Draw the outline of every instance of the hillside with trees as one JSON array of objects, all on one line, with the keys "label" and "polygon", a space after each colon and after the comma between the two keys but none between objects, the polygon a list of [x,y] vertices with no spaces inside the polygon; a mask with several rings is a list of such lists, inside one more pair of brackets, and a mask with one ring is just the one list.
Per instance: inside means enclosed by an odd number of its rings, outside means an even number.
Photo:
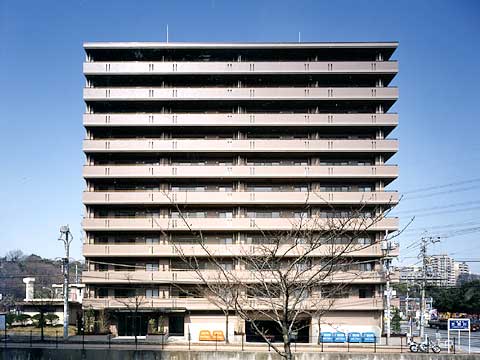
[{"label": "hillside with trees", "polygon": [[[34,254],[28,255],[24,254],[19,250],[14,250],[7,253],[4,257],[0,257],[0,292],[1,296],[0,305],[0,310],[6,310],[11,307],[15,301],[23,300],[25,296],[25,285],[22,280],[26,277],[33,277],[36,279],[35,286],[35,291],[36,297],[49,297],[52,284],[58,284],[62,283],[62,263],[61,259],[46,259]],[[70,281],[75,282],[75,265],[77,265],[79,278],[84,264],[78,261],[74,262],[71,259],[70,274]]]}]

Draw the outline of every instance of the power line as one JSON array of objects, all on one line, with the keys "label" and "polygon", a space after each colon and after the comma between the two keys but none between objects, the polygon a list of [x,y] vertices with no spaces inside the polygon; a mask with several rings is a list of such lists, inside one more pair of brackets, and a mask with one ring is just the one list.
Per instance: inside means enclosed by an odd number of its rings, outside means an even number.
[{"label": "power line", "polygon": [[454,208],[469,205],[475,205],[480,204],[480,200],[472,200],[474,201],[469,201],[456,203],[447,205],[443,205],[430,207],[421,208],[410,210],[397,211],[396,214],[411,213],[416,213],[435,210],[439,209],[443,209]]},{"label": "power line", "polygon": [[433,190],[455,186],[472,183],[479,182],[480,182],[480,178],[474,178],[472,179],[466,180],[449,183],[432,186],[410,190],[402,193],[405,194],[411,194],[415,193],[428,191]]}]

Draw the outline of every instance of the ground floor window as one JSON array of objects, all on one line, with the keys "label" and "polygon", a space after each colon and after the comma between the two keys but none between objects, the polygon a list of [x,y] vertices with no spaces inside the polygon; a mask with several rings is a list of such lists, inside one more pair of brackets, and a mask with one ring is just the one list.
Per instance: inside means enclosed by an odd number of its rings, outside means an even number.
[{"label": "ground floor window", "polygon": [[169,316],[169,335],[172,336],[184,336],[184,317],[185,316],[182,315],[178,316]]}]

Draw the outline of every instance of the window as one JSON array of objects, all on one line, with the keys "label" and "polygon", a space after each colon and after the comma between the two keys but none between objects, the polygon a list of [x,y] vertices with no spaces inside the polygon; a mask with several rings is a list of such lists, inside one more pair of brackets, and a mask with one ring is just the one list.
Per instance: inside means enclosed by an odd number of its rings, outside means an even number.
[{"label": "window", "polygon": [[374,263],[370,262],[368,263],[359,264],[359,270],[362,271],[373,271],[374,269]]},{"label": "window", "polygon": [[184,336],[184,316],[170,316],[169,319],[169,335],[172,336]]},{"label": "window", "polygon": [[97,297],[100,298],[104,298],[108,297],[108,289],[106,288],[101,288],[97,289]]},{"label": "window", "polygon": [[374,289],[370,288],[372,287],[368,287],[366,288],[360,288],[359,291],[359,298],[373,298],[374,296]]},{"label": "window", "polygon": [[158,298],[159,296],[159,289],[157,288],[153,288],[151,289],[146,289],[146,298]]},{"label": "window", "polygon": [[133,289],[116,289],[115,288],[114,293],[115,298],[124,298],[135,297],[135,290]]},{"label": "window", "polygon": [[145,239],[145,243],[148,244],[158,244],[159,242],[159,238],[157,237],[146,237]]},{"label": "window", "polygon": [[359,186],[358,189],[359,192],[370,192],[372,191],[372,187],[368,185],[363,185],[365,186]]},{"label": "window", "polygon": [[146,271],[158,271],[159,269],[159,264],[157,263],[147,263],[145,266]]},{"label": "window", "polygon": [[361,237],[357,238],[357,240],[358,244],[365,245],[371,245],[372,243],[372,239],[369,237]]},{"label": "window", "polygon": [[96,264],[97,269],[95,270],[100,271],[108,271],[108,265],[106,264]]}]

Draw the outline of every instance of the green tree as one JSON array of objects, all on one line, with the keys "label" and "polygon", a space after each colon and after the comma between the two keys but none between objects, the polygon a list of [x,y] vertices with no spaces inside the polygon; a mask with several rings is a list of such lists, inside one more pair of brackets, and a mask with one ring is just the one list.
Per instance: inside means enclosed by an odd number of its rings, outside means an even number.
[{"label": "green tree", "polygon": [[391,322],[391,327],[392,333],[397,334],[399,334],[401,331],[401,323],[400,325],[401,320],[400,313],[398,308],[394,308],[393,315]]},{"label": "green tree", "polygon": [[480,306],[480,280],[476,280],[471,282],[465,283],[458,287],[432,287],[428,289],[428,295],[433,298],[434,307],[438,310],[444,312],[451,312],[478,313]]}]

